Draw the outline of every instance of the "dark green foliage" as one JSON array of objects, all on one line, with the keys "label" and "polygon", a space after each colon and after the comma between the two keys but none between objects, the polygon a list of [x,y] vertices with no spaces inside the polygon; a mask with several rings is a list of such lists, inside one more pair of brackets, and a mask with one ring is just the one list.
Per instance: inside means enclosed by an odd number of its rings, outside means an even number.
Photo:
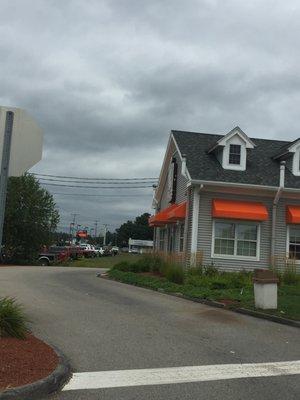
[{"label": "dark green foliage", "polygon": [[188,272],[190,276],[202,276],[203,272],[203,268],[202,266],[198,266],[196,267],[190,267],[188,271]]},{"label": "dark green foliage", "polygon": [[26,174],[21,177],[9,178],[4,228],[4,239],[6,262],[27,263],[31,262],[36,259],[41,246],[50,244],[53,239],[53,234],[59,221],[59,215],[52,196],[48,191],[42,188],[37,180],[31,175]]},{"label": "dark green foliage", "polygon": [[0,300],[0,337],[13,337],[21,339],[24,339],[27,332],[28,332],[27,325],[28,321],[24,313],[22,307],[12,298],[6,297],[1,299]]},{"label": "dark green foliage", "polygon": [[152,276],[147,276],[141,275],[131,272],[125,272],[114,269],[110,269],[108,273],[111,278],[121,281],[125,283],[136,285],[153,289],[154,290],[162,289],[167,292],[180,292],[182,286],[170,282],[166,279]]},{"label": "dark green foliage", "polygon": [[149,267],[147,263],[143,262],[143,259],[142,259],[135,262],[131,262],[125,261],[115,264],[113,267],[114,270],[117,270],[125,272],[133,272],[138,273],[145,272],[149,272]]},{"label": "dark green foliage", "polygon": [[164,264],[165,264],[164,260],[158,254],[154,253],[150,253],[143,255],[139,261],[139,263],[145,266],[145,268],[148,268],[148,271],[154,273],[161,272],[162,269]]},{"label": "dark green foliage", "polygon": [[121,262],[120,262],[116,264],[112,267],[112,269],[121,271],[126,272],[127,272],[131,271],[132,265],[132,263],[130,263],[127,261],[123,261]]},{"label": "dark green foliage", "polygon": [[285,269],[282,275],[282,282],[288,285],[292,285],[296,284],[300,281],[300,277],[297,273],[295,269],[291,267],[289,267]]},{"label": "dark green foliage", "polygon": [[182,267],[175,265],[168,265],[165,270],[165,277],[171,282],[178,284],[183,284],[185,275]]},{"label": "dark green foliage", "polygon": [[211,276],[219,274],[218,273],[218,269],[211,265],[208,266],[204,266],[203,269],[203,273],[208,276]]},{"label": "dark green foliage", "polygon": [[129,238],[135,239],[148,240],[153,240],[153,228],[149,226],[148,220],[151,215],[147,213],[145,213],[140,216],[136,217],[134,221],[128,221],[120,226],[120,228],[116,230],[117,236],[118,245],[123,246],[128,246]]}]

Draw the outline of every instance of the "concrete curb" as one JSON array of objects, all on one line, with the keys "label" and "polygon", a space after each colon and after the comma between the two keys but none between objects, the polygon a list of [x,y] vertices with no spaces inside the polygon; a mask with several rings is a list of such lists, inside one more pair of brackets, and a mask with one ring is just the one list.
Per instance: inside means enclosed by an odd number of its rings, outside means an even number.
[{"label": "concrete curb", "polygon": [[191,297],[184,295],[180,293],[173,293],[167,292],[162,289],[155,290],[153,289],[138,285],[134,285],[127,283],[108,277],[108,275],[102,276],[101,274],[97,274],[97,277],[101,277],[101,278],[118,282],[132,286],[136,286],[144,288],[149,290],[156,291],[172,296],[199,303],[217,308],[221,308],[230,311],[250,316],[257,318],[264,319],[274,322],[298,328],[300,328],[300,321],[293,320],[285,318],[280,317],[275,315],[265,313],[253,310],[242,308],[237,308],[229,307],[222,303],[215,301]]},{"label": "concrete curb", "polygon": [[67,359],[58,349],[53,346],[51,346],[58,356],[59,360],[58,364],[55,370],[48,376],[42,379],[27,385],[22,386],[0,392],[0,400],[41,400],[42,398],[60,390],[69,380],[72,374],[70,365]]}]

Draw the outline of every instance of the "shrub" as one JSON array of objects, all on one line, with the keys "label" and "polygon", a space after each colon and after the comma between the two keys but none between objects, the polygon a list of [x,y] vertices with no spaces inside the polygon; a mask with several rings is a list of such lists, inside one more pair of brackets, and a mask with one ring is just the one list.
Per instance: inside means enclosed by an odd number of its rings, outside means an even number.
[{"label": "shrub", "polygon": [[165,271],[165,277],[171,282],[178,284],[183,284],[184,282],[184,272],[182,267],[175,265],[169,264],[171,265],[166,266]]},{"label": "shrub", "polygon": [[132,271],[131,270],[132,264],[131,264],[127,261],[124,261],[120,262],[116,264],[112,267],[112,269],[121,271],[126,272]]},{"label": "shrub", "polygon": [[281,277],[282,282],[288,285],[293,285],[297,283],[300,279],[298,275],[297,276],[296,268],[289,266],[287,266],[287,267],[284,271]]},{"label": "shrub", "polygon": [[198,275],[195,275],[187,273],[186,277],[185,282],[187,285],[191,285],[197,287],[202,287],[207,286],[207,277],[203,275],[202,276]]},{"label": "shrub", "polygon": [[193,276],[202,276],[203,272],[203,270],[202,266],[197,266],[195,267],[190,267],[187,273],[188,275]]},{"label": "shrub", "polygon": [[13,337],[21,339],[24,339],[26,334],[28,330],[27,326],[28,320],[23,311],[23,308],[18,304],[14,298],[5,297],[5,298],[0,299],[0,337]]},{"label": "shrub", "polygon": [[159,272],[161,265],[163,262],[162,258],[157,254],[153,253],[151,253],[143,255],[141,259],[136,262],[140,265],[143,272]]},{"label": "shrub", "polygon": [[220,276],[216,276],[212,278],[209,284],[210,289],[214,290],[227,289],[231,287],[231,283],[229,279],[225,277]]},{"label": "shrub", "polygon": [[241,288],[252,285],[252,273],[242,272],[229,272],[231,273],[226,273],[226,275],[228,278],[230,282],[230,287],[233,288]]},{"label": "shrub", "polygon": [[219,271],[212,265],[208,265],[210,266],[205,266],[203,269],[203,273],[208,276],[212,276],[220,274],[219,273]]}]

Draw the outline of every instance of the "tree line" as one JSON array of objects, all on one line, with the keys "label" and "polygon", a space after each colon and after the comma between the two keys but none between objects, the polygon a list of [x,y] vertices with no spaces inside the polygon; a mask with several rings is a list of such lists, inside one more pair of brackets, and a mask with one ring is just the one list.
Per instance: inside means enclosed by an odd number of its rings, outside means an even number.
[{"label": "tree line", "polygon": [[[66,233],[56,231],[59,223],[59,213],[53,197],[46,189],[42,188],[37,179],[28,173],[20,177],[13,177],[9,178],[7,193],[6,207],[3,237],[3,246],[1,253],[5,262],[19,263],[26,264],[36,261],[39,252],[42,246],[48,246],[59,241],[64,242],[68,240],[70,236]],[[106,235],[106,243],[123,247],[127,247],[129,238],[145,240],[153,240],[153,228],[149,227],[148,222],[150,214],[145,213],[137,217],[132,221],[129,220],[121,225],[115,232],[108,231]],[[91,242],[103,245],[103,238],[99,237],[97,238],[90,238]]]}]

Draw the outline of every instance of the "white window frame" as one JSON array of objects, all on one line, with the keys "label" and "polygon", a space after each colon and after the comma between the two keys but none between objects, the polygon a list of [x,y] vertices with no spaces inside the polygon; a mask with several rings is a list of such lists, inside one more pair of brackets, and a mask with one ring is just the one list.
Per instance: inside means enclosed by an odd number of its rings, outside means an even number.
[{"label": "white window frame", "polygon": [[[291,260],[289,256],[290,250],[289,252],[290,242],[290,228],[293,227],[293,224],[289,224],[288,226],[287,224],[287,233],[286,238],[287,236],[286,247],[286,255],[288,260]],[[297,265],[300,264],[300,260],[293,260]]]},{"label": "white window frame", "polygon": [[[239,134],[234,135],[234,136],[227,140],[223,150],[222,165],[224,169],[232,170],[245,171],[246,169],[246,163],[247,153],[246,142],[241,138]],[[237,145],[241,146],[240,159],[240,164],[232,164],[229,162],[230,150],[230,145]]]},{"label": "white window frame", "polygon": [[[213,219],[212,235],[211,254],[211,258],[228,259],[237,260],[260,261],[260,256],[261,234],[261,223],[256,221],[235,220],[229,219]],[[237,241],[235,237],[234,242],[234,255],[229,255],[215,254],[215,224],[219,222],[220,223],[232,223],[237,225],[240,224],[246,225],[244,224],[254,225],[254,223],[257,227],[257,240],[256,255],[255,257],[249,256],[244,256],[236,255],[237,249]]]}]

